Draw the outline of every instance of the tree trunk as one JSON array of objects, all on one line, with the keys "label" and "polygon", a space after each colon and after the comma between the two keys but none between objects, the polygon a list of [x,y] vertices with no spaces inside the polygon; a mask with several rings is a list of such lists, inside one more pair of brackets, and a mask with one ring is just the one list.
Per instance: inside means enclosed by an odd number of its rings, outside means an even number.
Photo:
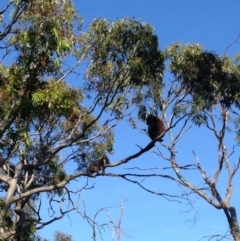
[{"label": "tree trunk", "polygon": [[225,209],[225,213],[227,217],[230,228],[231,233],[235,241],[240,241],[240,234],[238,222],[237,217],[236,211],[234,207],[231,207],[226,210]]}]

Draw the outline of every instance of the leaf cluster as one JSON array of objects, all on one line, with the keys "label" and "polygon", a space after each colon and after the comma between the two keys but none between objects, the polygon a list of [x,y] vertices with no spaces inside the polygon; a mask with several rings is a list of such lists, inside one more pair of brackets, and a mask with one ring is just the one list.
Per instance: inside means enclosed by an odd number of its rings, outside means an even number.
[{"label": "leaf cluster", "polygon": [[182,45],[178,43],[167,48],[166,53],[166,58],[170,61],[169,68],[171,72],[180,83],[187,93],[192,96],[194,103],[202,108],[211,108],[214,104],[220,103],[227,108],[233,105],[240,107],[240,76],[239,67],[229,58],[225,56],[222,57],[212,52],[206,51],[199,45]]},{"label": "leaf cluster", "polygon": [[[1,64],[0,89],[0,134],[1,138],[0,147],[0,187],[5,197],[2,215],[8,217],[8,211],[19,201],[22,212],[25,212],[24,208],[30,199],[39,205],[39,193],[46,191],[50,194],[47,196],[62,195],[65,186],[70,179],[66,171],[64,164],[70,161],[77,163],[81,154],[86,152],[89,157],[97,158],[107,151],[111,153],[113,146],[113,134],[107,123],[103,126],[99,125],[99,117],[94,117],[93,110],[84,106],[84,95],[82,89],[69,86],[66,81],[64,75],[65,71],[62,66],[65,57],[75,52],[72,36],[75,34],[76,26],[81,27],[81,19],[77,14],[71,2],[67,0],[53,1],[30,1],[14,28],[13,34],[8,35],[8,54],[14,53],[15,58],[9,66]],[[15,228],[15,232],[22,236],[24,241],[37,227],[37,222],[42,223],[37,206],[34,211],[38,218],[32,223],[23,223],[27,233],[22,233],[10,222],[8,227]],[[17,217],[15,213],[11,213],[10,221]],[[70,170],[74,173],[74,167]],[[4,226],[8,225],[4,220]],[[69,147],[71,148],[64,152]]]},{"label": "leaf cluster", "polygon": [[[89,33],[82,36],[81,40],[83,46],[88,46],[88,51],[91,61],[88,68],[86,77],[87,81],[85,85],[86,91],[96,91],[101,99],[108,97],[113,98],[112,106],[117,106],[116,111],[121,111],[124,104],[133,102],[136,104],[142,103],[143,99],[147,98],[155,93],[160,96],[162,85],[163,68],[164,58],[162,53],[158,47],[158,39],[154,32],[152,27],[148,24],[142,23],[134,19],[124,18],[124,19],[115,21],[112,25],[107,19],[98,19],[94,20],[89,29]],[[156,91],[150,92],[150,85]],[[132,95],[125,95],[130,93]]]}]

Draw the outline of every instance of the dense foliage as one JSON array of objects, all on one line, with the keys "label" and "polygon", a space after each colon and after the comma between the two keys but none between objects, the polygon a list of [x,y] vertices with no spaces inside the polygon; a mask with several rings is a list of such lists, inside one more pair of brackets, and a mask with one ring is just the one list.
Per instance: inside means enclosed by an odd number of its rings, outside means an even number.
[{"label": "dense foliage", "polygon": [[[87,161],[99,158],[106,152],[112,153],[113,147],[113,133],[111,129],[124,116],[126,111],[134,104],[138,105],[144,97],[145,90],[150,93],[150,86],[157,87],[160,96],[163,65],[163,55],[158,49],[157,37],[153,33],[152,27],[134,20],[126,19],[116,22],[113,26],[106,20],[97,19],[90,27],[89,33],[80,34],[82,19],[78,15],[71,1],[35,1],[23,2],[17,1],[13,3],[12,12],[21,10],[11,26],[12,32],[6,34],[1,46],[7,50],[7,56],[1,56],[7,60],[8,56],[12,62],[9,66],[1,64],[1,76],[0,91],[1,101],[0,112],[1,118],[0,129],[1,141],[0,145],[1,151],[1,188],[4,192],[2,210],[3,215],[11,218],[11,226],[2,223],[6,239],[22,230],[14,227],[23,227],[31,222],[33,229],[26,228],[32,232],[50,223],[41,221],[40,210],[32,204],[39,205],[39,193],[44,192],[61,195],[68,190],[66,186],[68,182],[86,173]],[[88,63],[85,79],[77,80],[71,87],[66,80],[67,76],[83,62]],[[76,163],[69,176],[66,172],[65,164],[72,161]],[[27,217],[26,206],[31,207],[34,217]],[[23,237],[18,235],[19,240],[27,240],[28,234]],[[64,68],[69,60],[70,68]],[[62,153],[68,147],[67,155]],[[11,215],[7,214],[11,208]],[[71,65],[75,59],[75,64]],[[108,117],[103,114],[108,113]]]}]

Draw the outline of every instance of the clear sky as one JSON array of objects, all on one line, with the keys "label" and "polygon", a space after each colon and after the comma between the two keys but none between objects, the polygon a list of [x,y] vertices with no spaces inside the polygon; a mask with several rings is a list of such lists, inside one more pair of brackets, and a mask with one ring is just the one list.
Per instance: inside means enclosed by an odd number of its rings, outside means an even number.
[{"label": "clear sky", "polygon": [[107,0],[99,1],[95,0],[91,1],[85,0],[80,1],[74,1],[79,11],[84,17],[86,25],[90,23],[93,18],[102,17],[112,20],[119,19],[126,16],[136,18],[153,25],[160,40],[160,47],[163,48],[172,43],[178,41],[185,43],[190,42],[199,43],[208,49],[210,49],[223,54],[229,43],[236,39],[239,33],[240,18],[239,13],[240,5],[239,1],[207,0],[196,1],[192,0],[170,0],[166,1],[156,0],[150,0],[146,1],[142,0],[131,0],[127,1],[121,0]]},{"label": "clear sky", "polygon": [[[112,21],[128,16],[149,23],[154,27],[159,38],[160,50],[177,41],[185,43],[198,43],[207,49],[223,55],[228,45],[236,39],[240,33],[240,0],[164,0],[74,0],[75,6],[84,19],[83,31],[87,31],[87,27],[94,18],[101,17],[106,18]],[[223,212],[216,210],[197,197],[193,195],[194,209],[190,212],[192,207],[175,202],[170,202],[163,198],[148,193],[133,184],[116,178],[104,177],[99,177],[90,181],[96,184],[94,188],[83,193],[88,214],[91,218],[100,208],[120,205],[120,200],[124,200],[124,214],[122,222],[122,227],[126,236],[122,236],[121,241],[133,240],[140,241],[175,241],[179,240],[190,241],[196,241],[206,235],[217,234],[224,234],[229,228]],[[136,144],[144,147],[149,141],[148,137],[131,128],[125,123],[120,123],[116,130],[116,142],[114,155],[110,156],[112,162],[117,161],[138,151]],[[86,221],[78,213],[71,213],[69,216],[50,225],[40,232],[41,236],[51,239],[55,229],[72,235],[75,241],[91,240],[91,231]],[[210,161],[209,152],[217,153],[216,146],[212,145],[211,139],[205,138],[205,133],[200,128],[193,135],[186,137],[187,141],[182,146],[182,158],[186,158],[194,149],[206,163]],[[161,160],[151,153],[145,153],[144,155],[126,165],[108,170],[115,173],[128,172],[122,168],[137,166],[144,168],[145,166],[152,167],[160,166]],[[146,182],[148,186],[160,192],[169,190],[171,194],[179,193],[178,187],[172,183],[159,179],[154,179]],[[99,224],[109,221],[107,212],[103,211],[97,220]],[[120,213],[120,208],[108,209],[117,223]],[[240,50],[240,43],[235,43],[228,51],[229,55],[233,56],[235,52]],[[86,178],[81,178],[76,182],[72,182],[76,189],[85,184]],[[111,231],[105,228],[106,233],[103,237],[104,241],[111,241]],[[240,210],[239,197],[235,193],[234,205]],[[81,201],[78,208],[83,209]],[[188,162],[193,162],[194,158],[190,155],[192,159]],[[196,223],[191,222],[196,217]]]}]

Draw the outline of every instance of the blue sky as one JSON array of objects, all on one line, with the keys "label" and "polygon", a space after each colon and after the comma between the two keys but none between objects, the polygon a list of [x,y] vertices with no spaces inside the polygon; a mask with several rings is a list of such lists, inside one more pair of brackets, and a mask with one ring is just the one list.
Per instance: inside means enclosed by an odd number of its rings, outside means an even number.
[{"label": "blue sky", "polygon": [[147,1],[133,0],[126,1],[120,0],[118,1],[114,0],[92,1],[84,0],[82,1],[75,1],[75,5],[84,18],[86,25],[90,23],[93,18],[100,17],[107,18],[113,20],[127,16],[136,18],[153,25],[160,40],[160,47],[164,48],[165,47],[173,42],[180,41],[185,43],[190,42],[199,43],[208,49],[210,49],[223,54],[229,43],[236,39],[239,33],[239,8],[240,4],[239,1],[207,0],[196,1],[192,0],[185,0],[181,1],[173,0],[163,1],[151,0]]},{"label": "blue sky", "polygon": [[[203,0],[199,1],[189,0],[124,0],[74,0],[75,6],[84,19],[83,31],[87,31],[87,27],[95,17],[101,17],[106,18],[112,21],[128,16],[149,23],[154,27],[159,38],[160,50],[177,41],[184,43],[198,43],[207,49],[223,55],[229,44],[235,40],[240,33],[240,1],[236,0],[225,1],[221,0]],[[223,234],[229,229],[224,213],[211,207],[198,197],[193,196],[194,209],[184,203],[170,202],[163,198],[147,193],[133,184],[116,178],[104,177],[99,177],[89,182],[96,184],[94,188],[83,193],[88,214],[91,218],[100,208],[119,205],[122,199],[124,203],[124,214],[122,222],[122,227],[127,236],[122,236],[121,241],[133,240],[140,241],[172,241],[177,240],[196,241],[206,235],[217,234]],[[212,139],[207,137],[208,133],[200,128],[192,134],[186,135],[186,140],[179,148],[180,158],[194,163],[194,158],[191,154],[192,150],[196,151],[206,168],[212,169],[210,164],[217,151]],[[117,161],[138,151],[136,144],[144,147],[149,141],[148,137],[131,128],[125,123],[120,123],[116,130],[116,138],[115,153],[110,157],[112,162]],[[40,232],[41,236],[51,239],[55,229],[72,235],[75,241],[86,240],[91,240],[91,230],[85,219],[84,221],[78,213],[71,213],[69,216],[50,225]],[[122,168],[138,166],[142,168],[161,166],[161,161],[153,153],[149,152],[125,165],[109,170],[114,173],[129,172]],[[179,194],[179,188],[174,184],[162,179],[155,179],[145,182],[147,186],[159,191],[169,191],[173,194]],[[228,50],[228,54],[232,56],[240,49],[240,42],[237,42]],[[117,223],[120,213],[120,208],[108,209]],[[100,224],[108,221],[107,211],[103,211],[97,220]],[[72,187],[78,188],[85,184],[85,178],[80,178],[77,182],[73,182]],[[104,241],[111,241],[111,231],[106,227],[106,232],[103,236]],[[236,192],[232,203],[240,210],[239,196]],[[195,174],[189,173],[189,178],[195,178]],[[83,205],[80,201],[78,207],[82,210]],[[196,223],[191,222],[196,216]],[[143,124],[142,128],[147,128]]]}]

